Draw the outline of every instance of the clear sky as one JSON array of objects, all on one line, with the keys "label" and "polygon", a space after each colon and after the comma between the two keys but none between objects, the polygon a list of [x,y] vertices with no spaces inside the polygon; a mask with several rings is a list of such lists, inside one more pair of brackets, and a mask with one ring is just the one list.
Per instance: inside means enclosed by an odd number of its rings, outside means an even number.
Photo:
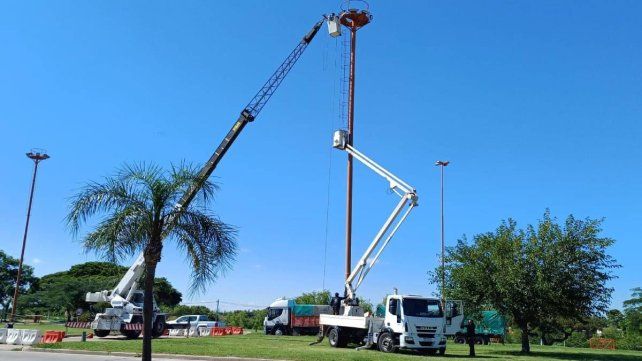
[{"label": "clear sky", "polygon": [[[458,237],[493,230],[503,218],[514,217],[522,226],[536,221],[548,206],[555,217],[605,217],[603,234],[618,240],[610,251],[623,267],[615,272],[613,307],[620,307],[632,287],[642,286],[640,227],[642,223],[642,124],[642,1],[370,1],[375,20],[358,34],[355,146],[417,188],[421,205],[408,219],[360,290],[360,295],[376,302],[394,287],[405,293],[430,295],[436,288],[428,283],[426,273],[437,265],[439,248],[439,170],[433,164],[438,158],[453,161],[446,171],[446,240],[452,246]],[[184,160],[200,164],[208,158],[252,96],[323,12],[337,11],[338,1],[4,1],[0,2],[0,248],[18,258],[33,164],[23,155],[33,146],[47,149],[52,158],[41,165],[26,256],[39,275],[67,269],[73,264],[97,258],[83,253],[78,240],[72,239],[63,221],[71,194],[88,181],[100,180],[125,162],[150,161],[165,166]],[[331,148],[332,131],[343,126],[339,110],[341,40],[330,38],[324,27],[257,120],[248,126],[214,174],[221,188],[213,208],[223,220],[238,227],[240,251],[233,272],[185,302],[223,300],[227,309],[239,304],[265,306],[278,297],[319,289],[342,290],[344,259],[345,154]],[[353,258],[357,259],[399,198],[387,192],[387,183],[361,165],[355,174]],[[172,245],[167,245],[158,273],[186,293],[190,274],[184,259]],[[327,211],[327,258],[324,263]]]}]

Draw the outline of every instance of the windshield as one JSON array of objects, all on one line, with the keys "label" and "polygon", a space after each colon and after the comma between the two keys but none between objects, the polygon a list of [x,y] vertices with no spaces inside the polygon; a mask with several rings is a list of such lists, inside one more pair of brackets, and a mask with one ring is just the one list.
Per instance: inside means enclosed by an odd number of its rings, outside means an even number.
[{"label": "windshield", "polygon": [[278,317],[283,313],[283,309],[281,308],[269,308],[268,311],[268,320],[271,320]]},{"label": "windshield", "polygon": [[416,299],[408,298],[404,298],[402,302],[404,315],[408,316],[417,317],[443,317],[443,314],[439,300]]}]

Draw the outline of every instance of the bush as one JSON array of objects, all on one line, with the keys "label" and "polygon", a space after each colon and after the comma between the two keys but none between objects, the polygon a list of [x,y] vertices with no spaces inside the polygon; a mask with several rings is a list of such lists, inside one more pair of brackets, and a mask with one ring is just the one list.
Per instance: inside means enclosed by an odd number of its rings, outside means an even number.
[{"label": "bush", "polygon": [[88,322],[93,321],[94,317],[93,316],[89,311],[85,311],[79,316],[78,317],[78,321],[83,322]]},{"label": "bush", "polygon": [[623,336],[623,332],[615,327],[609,326],[611,327],[607,327],[602,330],[602,336],[603,338],[616,339],[621,339]]},{"label": "bush", "polygon": [[587,348],[589,347],[589,342],[586,336],[583,332],[573,332],[569,338],[567,339],[565,343],[566,347]]},{"label": "bush", "polygon": [[617,339],[617,349],[631,350],[642,351],[642,336],[634,335],[627,335],[622,338]]}]

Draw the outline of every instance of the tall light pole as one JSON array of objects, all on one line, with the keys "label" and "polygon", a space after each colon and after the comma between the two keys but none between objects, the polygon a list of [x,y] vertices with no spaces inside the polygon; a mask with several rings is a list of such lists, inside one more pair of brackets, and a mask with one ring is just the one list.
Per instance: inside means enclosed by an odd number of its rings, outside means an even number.
[{"label": "tall light pole", "polygon": [[450,161],[436,161],[435,165],[441,167],[441,292],[442,306],[445,310],[446,303],[445,294],[445,243],[444,220],[444,168],[449,165]]},{"label": "tall light pole", "polygon": [[17,306],[17,302],[19,294],[20,283],[23,263],[28,230],[31,210],[34,192],[38,166],[40,162],[49,158],[49,157],[44,150],[31,149],[33,150],[25,155],[34,161],[34,170],[32,180],[29,200],[25,228],[23,237],[21,255],[20,257],[14,294],[12,302],[12,311],[10,319],[10,323],[14,323]]}]

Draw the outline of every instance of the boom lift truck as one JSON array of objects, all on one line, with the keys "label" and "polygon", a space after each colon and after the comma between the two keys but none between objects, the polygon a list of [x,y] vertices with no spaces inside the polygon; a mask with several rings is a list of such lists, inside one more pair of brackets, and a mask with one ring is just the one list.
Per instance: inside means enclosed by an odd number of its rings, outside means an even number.
[{"label": "boom lift truck", "polygon": [[[102,302],[109,302],[112,306],[106,309],[104,313],[98,313],[90,325],[97,337],[105,337],[113,331],[117,331],[128,338],[136,338],[141,334],[143,323],[143,301],[144,291],[138,289],[138,282],[144,271],[144,256],[142,252],[114,289],[110,291],[90,292],[86,294],[86,301],[91,303]],[[210,158],[200,171],[198,177],[203,181],[209,177],[235,140],[247,124],[255,119],[271,97],[317,33],[326,18],[324,15],[300,41],[294,49],[242,111],[239,117]],[[153,336],[158,337],[162,335],[166,327],[166,314],[162,314],[154,301]],[[175,207],[181,209],[187,208],[199,190],[201,185],[197,184],[186,191]]]},{"label": "boom lift truck", "polygon": [[[402,198],[383,225],[346,280],[345,285],[347,297],[344,301],[343,314],[339,315],[320,314],[321,331],[317,343],[327,336],[331,347],[345,347],[349,342],[360,343],[365,342],[364,349],[376,345],[381,352],[395,352],[398,348],[415,350],[422,353],[433,354],[437,352],[444,355],[446,348],[446,339],[444,333],[445,324],[440,299],[409,295],[399,295],[395,293],[386,297],[385,314],[380,317],[365,314],[357,302],[356,291],[379,258],[381,254],[414,207],[418,206],[418,197],[415,189],[363,154],[349,144],[347,131],[341,130],[334,132],[333,147],[345,151],[388,181],[391,190]],[[371,254],[381,244],[374,256],[370,260]]]}]

